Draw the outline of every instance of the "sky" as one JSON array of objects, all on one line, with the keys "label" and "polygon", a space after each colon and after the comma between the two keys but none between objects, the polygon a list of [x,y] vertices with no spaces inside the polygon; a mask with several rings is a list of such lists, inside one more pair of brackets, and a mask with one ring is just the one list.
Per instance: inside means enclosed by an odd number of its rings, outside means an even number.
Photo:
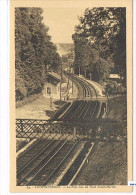
[{"label": "sky", "polygon": [[75,25],[79,24],[78,16],[84,15],[83,14],[85,10],[85,7],[63,7],[65,8],[56,7],[50,8],[52,7],[46,7],[48,8],[43,8],[43,13],[44,21],[45,25],[49,27],[49,29],[48,34],[52,36],[52,41],[55,43],[73,43],[72,39],[72,35],[74,32]]}]

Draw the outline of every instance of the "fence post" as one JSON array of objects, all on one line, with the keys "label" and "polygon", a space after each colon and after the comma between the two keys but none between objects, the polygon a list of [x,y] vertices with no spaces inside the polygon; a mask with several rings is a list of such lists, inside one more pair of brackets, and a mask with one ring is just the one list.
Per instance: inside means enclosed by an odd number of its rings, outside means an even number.
[{"label": "fence post", "polygon": [[23,131],[23,126],[22,119],[20,119],[21,129],[22,133]]},{"label": "fence post", "polygon": [[44,123],[43,126],[42,135],[42,139],[44,136]]},{"label": "fence post", "polygon": [[107,101],[106,104],[106,111],[105,109],[106,115],[106,119],[108,117],[108,113],[106,112],[108,112],[107,107],[108,109],[107,105]]}]

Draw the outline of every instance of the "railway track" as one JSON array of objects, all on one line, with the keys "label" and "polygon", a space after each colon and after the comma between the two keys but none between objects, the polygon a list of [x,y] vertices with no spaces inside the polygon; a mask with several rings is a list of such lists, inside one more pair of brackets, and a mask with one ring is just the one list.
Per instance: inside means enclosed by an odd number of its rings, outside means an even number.
[{"label": "railway track", "polygon": [[[91,97],[95,94],[97,97],[97,94],[94,88],[95,87],[93,87],[87,82],[86,82],[82,79],[77,76],[70,73],[63,72],[65,73],[65,74],[71,78],[71,81],[72,79],[75,83],[78,89],[78,97],[79,99],[83,99],[87,97],[93,98]],[[94,90],[94,92],[91,91]]]},{"label": "railway track", "polygon": [[[77,76],[70,73],[64,72],[68,77],[70,77],[77,86],[78,90],[78,96],[77,100],[74,100],[70,105],[66,104],[66,108],[68,109],[64,110],[63,108],[63,112],[61,112],[61,110],[56,113],[53,118],[59,120],[88,120],[93,119],[96,117],[98,117],[98,113],[100,112],[101,106],[98,100],[97,99],[97,92],[94,87],[89,83],[83,79]],[[94,96],[96,100],[94,102],[93,100]],[[63,107],[64,108],[65,108],[65,106]],[[62,114],[59,114],[60,113]]]},{"label": "railway track", "polygon": [[[57,179],[62,173],[66,168],[67,166],[71,161],[74,155],[76,154],[77,150],[81,150],[82,151],[84,144],[85,146],[85,141],[80,142],[73,140],[70,141],[66,140],[44,140],[44,139],[41,141],[34,145],[37,145],[37,152],[32,157],[31,153],[31,149],[26,152],[29,158],[26,160],[26,154],[22,155],[22,157],[24,156],[26,161],[24,166],[19,167],[21,163],[22,159],[22,158],[17,160],[18,167],[17,178],[17,185],[20,186],[36,186],[53,185],[56,181]],[[39,145],[40,147],[40,142],[44,143],[44,147],[39,151]],[[38,155],[38,150],[39,152],[39,154]],[[30,158],[31,155],[31,160]]]},{"label": "railway track", "polygon": [[60,120],[78,120],[87,121],[93,119],[97,116],[97,114],[99,111],[100,107],[100,103],[97,101],[89,101],[81,100],[79,101],[74,101],[73,103],[68,110],[64,114],[59,117]]},{"label": "railway track", "polygon": [[[79,120],[88,121],[91,119],[99,118],[99,114],[101,117],[103,114],[103,112],[101,110],[101,105],[97,98],[97,92],[94,87],[94,86],[89,83],[84,79],[70,73],[67,73],[65,70],[64,73],[65,74],[68,76],[74,81],[78,88],[78,98],[72,102],[68,102],[61,107],[54,115],[51,119],[51,121],[59,120],[63,121],[68,120]],[[95,100],[92,99],[95,97]],[[54,130],[53,128],[52,130]]]},{"label": "railway track", "polygon": [[17,170],[21,171],[20,170],[25,166],[25,164],[29,162],[32,157],[33,159],[33,156],[37,153],[35,152],[39,152],[43,146],[43,143],[44,145],[46,141],[44,139],[44,141],[40,139],[36,139],[38,140],[33,144],[26,150],[18,156],[17,161],[18,161],[17,166]]},{"label": "railway track", "polygon": [[[23,162],[25,159],[25,163],[22,162],[22,158],[20,161],[20,158],[17,162],[17,176],[20,180],[20,176],[21,178],[23,174],[24,176],[27,172],[27,175],[29,171],[30,173],[31,169],[29,167],[31,166],[32,169],[36,162],[38,165],[39,161],[40,161],[44,160],[42,158],[42,156],[46,154],[48,149],[51,147],[53,147],[55,145],[55,141],[53,140],[44,140],[44,142],[42,146],[40,145],[42,141],[40,141],[39,145],[37,147],[37,151],[33,151],[33,155],[32,157],[30,152],[27,152],[27,157],[26,155],[21,157],[25,157],[23,159]],[[22,165],[22,166],[19,165],[23,164]],[[33,163],[34,161],[34,165]]]}]

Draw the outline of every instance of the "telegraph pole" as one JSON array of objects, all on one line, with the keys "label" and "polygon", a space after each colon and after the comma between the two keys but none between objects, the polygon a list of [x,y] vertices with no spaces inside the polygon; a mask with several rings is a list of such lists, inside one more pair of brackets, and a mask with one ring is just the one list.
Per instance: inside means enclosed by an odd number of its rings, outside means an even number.
[{"label": "telegraph pole", "polygon": [[61,74],[60,87],[60,102],[62,98],[61,97],[61,93],[62,81],[62,62],[61,65]]},{"label": "telegraph pole", "polygon": [[86,65],[85,67],[85,79],[86,77]]},{"label": "telegraph pole", "polygon": [[79,77],[80,75],[80,65],[79,67]]},{"label": "telegraph pole", "polygon": [[72,79],[72,95],[73,93],[73,77]]},{"label": "telegraph pole", "polygon": [[50,108],[52,108],[52,97],[50,95]]},{"label": "telegraph pole", "polygon": [[69,87],[69,76],[70,70],[68,65],[68,75],[67,88],[67,99],[68,99]]},{"label": "telegraph pole", "polygon": [[[73,76],[72,78],[72,95],[73,93]],[[73,66],[72,69],[72,74],[74,74],[73,71]]]},{"label": "telegraph pole", "polygon": [[92,74],[90,72],[89,76],[90,74],[90,80],[92,80]]}]

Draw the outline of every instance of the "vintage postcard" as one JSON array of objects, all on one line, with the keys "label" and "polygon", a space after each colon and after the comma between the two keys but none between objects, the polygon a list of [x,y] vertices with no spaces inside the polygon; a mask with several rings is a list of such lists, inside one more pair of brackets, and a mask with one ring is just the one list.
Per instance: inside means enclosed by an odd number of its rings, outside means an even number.
[{"label": "vintage postcard", "polygon": [[10,0],[10,192],[64,192],[132,192],[133,188],[132,139],[132,0],[83,0],[62,1],[56,0],[44,1],[30,0]]}]

